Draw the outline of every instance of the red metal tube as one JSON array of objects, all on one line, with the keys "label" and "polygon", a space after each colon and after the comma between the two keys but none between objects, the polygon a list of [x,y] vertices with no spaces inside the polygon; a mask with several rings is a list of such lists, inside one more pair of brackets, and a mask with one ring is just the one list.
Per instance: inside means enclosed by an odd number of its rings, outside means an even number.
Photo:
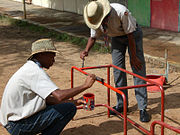
[{"label": "red metal tube", "polygon": [[73,73],[74,69],[72,67],[71,69],[71,88],[73,88],[73,84],[74,80]]},{"label": "red metal tube", "polygon": [[[107,70],[107,84],[110,85],[110,67],[108,67]],[[108,106],[110,106],[110,89],[111,88],[107,87],[107,91],[108,95],[107,94],[108,98]],[[108,117],[110,117],[110,112],[108,108]]]},{"label": "red metal tube", "polygon": [[156,124],[158,124],[171,130],[175,132],[180,133],[180,128],[177,128],[173,126],[171,126],[168,124],[161,121],[153,121],[151,125],[151,130],[150,128],[151,134],[152,135],[154,135],[155,127]]},{"label": "red metal tube", "polygon": [[[111,64],[111,66],[122,71],[134,76],[135,76],[141,79],[146,81],[147,82],[152,83],[150,84],[154,84],[158,86],[161,92],[161,121],[164,122],[164,91],[163,86],[155,82],[143,77],[128,71],[124,69],[123,69]],[[162,125],[161,130],[161,135],[164,135],[164,128]],[[124,86],[123,90],[125,88]],[[129,86],[128,88],[130,88]],[[120,87],[119,89],[121,89]]]},{"label": "red metal tube", "polygon": [[111,67],[113,67],[122,71],[131,75],[139,78],[146,81],[147,82],[151,83],[152,84],[156,84],[158,86],[162,86],[158,83],[153,81],[141,76],[126,70],[122,68],[120,68],[116,66],[111,64]]},{"label": "red metal tube", "polygon": [[120,87],[116,88],[122,90],[129,89],[136,88],[149,86],[153,86],[155,84],[143,84],[141,85],[130,86]]},{"label": "red metal tube", "polygon": [[[163,87],[160,87],[161,93],[161,121],[164,122],[164,91]],[[164,126],[162,126],[161,129],[161,135],[164,135]]]},{"label": "red metal tube", "polygon": [[[128,121],[141,130],[145,133],[148,134],[152,133],[151,132],[147,130],[140,125],[135,122],[127,117],[127,121]],[[113,111],[117,114],[122,118],[124,119],[124,116],[120,113],[115,110],[111,107],[105,104],[96,104],[95,107],[98,107],[103,106],[108,108],[108,110],[112,110]],[[77,109],[83,109],[83,106],[78,106]]]},{"label": "red metal tube", "polygon": [[[103,82],[96,80],[98,82],[109,88],[114,91],[122,95],[124,106],[124,116],[123,114],[124,122],[124,135],[127,135],[127,107],[126,109],[127,102],[125,94],[119,90],[104,82]],[[81,69],[78,68],[74,66],[71,68],[73,68],[86,75],[89,74],[87,73]],[[101,66],[98,67],[101,68]],[[109,66],[104,66],[107,67]],[[90,69],[89,67],[88,69]],[[72,69],[71,71],[73,71]]]},{"label": "red metal tube", "polygon": [[102,65],[104,66],[99,66],[87,67],[80,68],[81,70],[94,69],[100,68],[111,67],[111,65]]},{"label": "red metal tube", "polygon": [[[161,122],[164,122],[164,91],[163,86],[155,82],[143,77],[128,71],[124,69],[123,69],[111,64],[111,65],[102,66],[90,67],[78,68],[73,66],[71,72],[71,77],[72,81],[71,83],[71,87],[73,87],[73,68],[77,70],[86,75],[89,74],[82,70],[85,70],[99,68],[108,68],[107,73],[107,83],[96,80],[97,81],[107,87],[108,94],[108,105],[104,104],[99,104],[95,106],[106,106],[108,109],[108,118],[109,116],[109,110],[111,110],[118,114],[119,115],[123,118],[124,118],[124,134],[126,135],[127,133],[127,120],[138,128],[140,129],[147,134],[148,134],[152,133],[150,132],[139,125],[133,121],[131,119],[127,118],[127,110],[126,106],[127,102],[125,95],[120,90],[126,89],[136,88],[141,87],[145,87],[154,85],[158,86],[161,92]],[[110,67],[112,67],[120,70],[129,74],[133,76],[135,76],[141,79],[147,81],[145,82],[149,82],[149,84],[145,84],[133,86],[129,86],[123,87],[115,88],[110,85]],[[110,106],[110,89],[122,95],[124,104],[124,115],[123,115],[112,108]],[[162,126],[161,129],[161,135],[165,134],[164,133],[164,126]],[[117,89],[121,89],[119,90]],[[81,106],[80,108],[82,108]]]}]

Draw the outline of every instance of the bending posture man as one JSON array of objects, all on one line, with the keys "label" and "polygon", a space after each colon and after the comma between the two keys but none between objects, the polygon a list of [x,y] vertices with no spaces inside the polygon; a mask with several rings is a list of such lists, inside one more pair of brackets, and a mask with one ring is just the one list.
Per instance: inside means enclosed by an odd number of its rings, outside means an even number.
[{"label": "bending posture man", "polygon": [[40,133],[44,135],[59,135],[63,129],[74,116],[76,113],[76,105],[79,105],[83,103],[83,100],[79,99],[75,100],[67,100],[70,98],[78,94],[91,87],[95,81],[95,75],[89,75],[83,85],[73,88],[61,90],[55,85],[46,73],[43,68],[49,69],[55,61],[56,52],[57,52],[52,40],[50,39],[41,39],[36,41],[32,45],[32,53],[27,62],[11,77],[6,86],[3,95],[1,104],[0,115],[0,121],[10,134],[15,135],[34,135]]},{"label": "bending posture man", "polygon": [[[84,59],[85,56],[88,56],[88,53],[94,44],[97,38],[103,35],[106,43],[107,41],[107,37],[112,37],[111,41],[112,57],[113,64],[121,68],[125,68],[125,59],[126,49],[128,48],[132,70],[135,73],[141,76],[145,77],[146,75],[145,63],[142,42],[142,33],[141,29],[138,25],[135,18],[134,18],[126,7],[120,4],[116,3],[112,3],[110,4],[108,0],[96,0],[98,1],[93,1],[87,4],[84,9],[84,20],[87,25],[91,30],[90,37],[86,46],[85,50],[80,53],[80,58]],[[147,91],[145,87],[140,88],[135,88],[135,92],[136,98],[138,102],[138,107],[140,110],[140,121],[145,122],[150,121],[150,117],[146,110],[147,106]],[[120,87],[127,86],[127,82],[126,73],[123,72],[116,69],[114,69],[114,79],[116,87]],[[114,108],[119,112],[123,112],[123,101],[122,96],[117,93],[117,104]],[[134,76],[134,84],[137,85],[141,84],[145,84],[146,82]],[[123,90],[127,98],[127,104],[128,102],[128,90]],[[115,115],[115,113],[111,111],[110,114]],[[128,103],[127,106],[128,108]]]}]

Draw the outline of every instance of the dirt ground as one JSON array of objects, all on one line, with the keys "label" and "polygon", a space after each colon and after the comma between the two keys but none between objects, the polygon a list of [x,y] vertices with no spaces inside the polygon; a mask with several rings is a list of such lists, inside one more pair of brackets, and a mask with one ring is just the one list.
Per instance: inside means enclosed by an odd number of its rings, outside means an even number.
[{"label": "dirt ground", "polygon": [[[36,33],[31,32],[25,29],[17,28],[7,24],[1,23],[0,26],[0,72],[0,83],[1,81],[0,90],[0,103],[4,88],[8,80],[13,74],[17,70],[25,63],[28,56],[30,52],[31,43],[37,39],[45,37],[44,35],[40,35]],[[104,107],[97,107],[92,111],[78,110],[76,115],[74,119],[67,125],[63,131],[62,135],[123,135],[123,120],[120,118],[115,116],[107,117],[107,109]],[[57,55],[55,65],[47,71],[50,76],[55,83],[62,89],[66,88],[70,88],[71,84],[71,76],[70,70],[72,66],[81,67],[82,63],[79,57],[79,54],[82,49],[76,46],[69,43],[61,42],[55,42],[57,49],[61,51],[62,55]],[[165,122],[171,125],[176,127],[180,127],[180,118],[179,114],[180,110],[180,73],[176,72],[172,72],[174,73],[169,73],[168,82],[170,84],[165,86]],[[147,123],[141,123],[139,120],[139,112],[137,109],[137,103],[134,94],[134,90],[129,90],[129,110],[128,117],[134,121],[141,125],[149,131],[151,123],[155,120],[160,120],[161,114],[160,116],[161,99],[161,95],[159,92],[153,93],[148,93],[148,111],[153,119]],[[90,66],[107,65],[112,63],[110,54],[100,54],[96,52],[91,52],[85,62],[85,66]],[[90,92],[95,93],[95,104],[107,104],[107,88],[97,82],[92,87],[76,97],[80,97],[83,93]],[[152,64],[147,63],[147,74],[164,74],[164,68],[160,68],[152,66]],[[127,127],[128,129],[128,135],[140,135],[144,133],[137,129],[135,127],[128,123]],[[96,69],[92,70],[87,70],[87,72],[96,74],[106,80],[106,69]],[[84,75],[76,71],[75,74],[75,86],[83,83],[85,78]],[[111,106],[114,106],[116,103],[116,97],[115,92],[111,91]],[[0,135],[8,135],[7,131],[0,125]],[[175,135],[176,133],[165,128],[165,135]],[[128,85],[133,85],[133,77],[128,74]],[[160,133],[160,126],[156,126],[156,133],[159,135]],[[131,71],[129,64],[128,56],[127,59],[127,70]],[[111,72],[111,85],[114,86],[113,81],[112,69]]]}]

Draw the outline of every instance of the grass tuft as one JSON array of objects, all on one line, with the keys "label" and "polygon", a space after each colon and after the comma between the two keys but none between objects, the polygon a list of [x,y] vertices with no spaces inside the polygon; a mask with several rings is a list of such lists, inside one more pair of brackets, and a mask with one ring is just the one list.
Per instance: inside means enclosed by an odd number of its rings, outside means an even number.
[{"label": "grass tuft", "polygon": [[[7,16],[0,15],[0,21],[7,24],[21,28],[28,29],[33,32],[36,32],[40,34],[46,34],[47,39],[48,38],[52,38],[58,40],[56,41],[69,42],[76,45],[80,46],[82,49],[86,47],[87,41],[87,39],[86,38],[73,36],[66,33],[61,33],[53,30],[49,30],[48,28],[41,26],[30,23],[26,21],[14,19]],[[96,42],[92,49],[90,50],[95,51],[97,51],[101,53],[108,53],[110,52],[110,48],[109,47],[105,47],[102,43]]]}]

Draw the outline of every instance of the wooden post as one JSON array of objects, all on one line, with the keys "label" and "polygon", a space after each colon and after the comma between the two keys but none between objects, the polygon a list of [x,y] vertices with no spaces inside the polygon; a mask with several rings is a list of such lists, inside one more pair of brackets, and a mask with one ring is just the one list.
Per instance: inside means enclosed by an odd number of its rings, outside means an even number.
[{"label": "wooden post", "polygon": [[169,69],[168,56],[168,49],[165,49],[165,72],[166,82],[167,84],[168,80]]},{"label": "wooden post", "polygon": [[25,0],[23,0],[23,7],[24,19],[26,19],[26,5]]}]

